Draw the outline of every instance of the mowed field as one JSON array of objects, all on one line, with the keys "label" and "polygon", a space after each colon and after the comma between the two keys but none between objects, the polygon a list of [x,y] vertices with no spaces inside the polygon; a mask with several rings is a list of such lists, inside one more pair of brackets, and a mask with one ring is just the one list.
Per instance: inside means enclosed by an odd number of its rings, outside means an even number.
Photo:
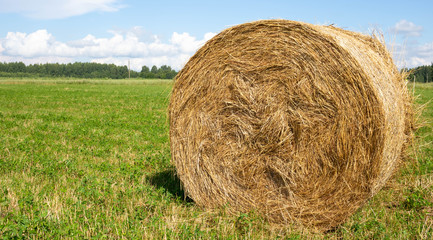
[{"label": "mowed field", "polygon": [[299,226],[275,227],[253,212],[234,215],[228,214],[228,206],[211,211],[204,210],[185,197],[170,160],[167,108],[172,84],[170,80],[38,80],[0,79],[0,239],[20,238],[135,239],[302,239],[306,238],[351,239],[432,239],[433,229],[433,84],[417,84],[415,89],[416,107],[423,107],[424,111],[419,118],[420,127],[411,152],[404,166],[379,194],[374,197],[344,224],[336,229],[326,233],[317,233]]}]

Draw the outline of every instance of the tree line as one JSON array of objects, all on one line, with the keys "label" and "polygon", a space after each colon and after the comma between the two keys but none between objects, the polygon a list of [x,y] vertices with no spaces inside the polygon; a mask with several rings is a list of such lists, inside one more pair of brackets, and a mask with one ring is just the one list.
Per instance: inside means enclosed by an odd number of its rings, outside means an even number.
[{"label": "tree line", "polygon": [[430,65],[421,66],[411,69],[403,69],[408,72],[409,72],[408,80],[411,81],[421,82],[424,83],[429,82],[433,82],[433,63],[429,66]]},{"label": "tree line", "polygon": [[176,76],[177,72],[169,66],[165,65],[158,68],[157,66],[153,66],[149,69],[147,66],[143,66],[141,72],[131,70],[129,71],[127,66],[119,66],[112,64],[106,64],[86,62],[79,62],[63,64],[56,63],[34,64],[27,65],[22,62],[0,62],[0,77],[61,77],[84,78],[106,78],[113,79],[136,78],[149,78],[172,79]]},{"label": "tree line", "polygon": [[[128,66],[119,66],[112,64],[106,64],[86,62],[79,62],[63,64],[56,63],[34,64],[27,65],[22,62],[0,62],[0,77],[61,77],[84,78],[104,78],[115,79],[136,78],[149,78],[172,79],[176,76],[177,72],[169,66],[165,65],[158,67],[154,65],[150,68],[146,66],[143,66],[140,72],[132,70],[128,71]],[[402,69],[402,71],[409,72],[408,81],[425,82],[433,82],[433,62],[431,65],[421,66],[411,69]]]}]

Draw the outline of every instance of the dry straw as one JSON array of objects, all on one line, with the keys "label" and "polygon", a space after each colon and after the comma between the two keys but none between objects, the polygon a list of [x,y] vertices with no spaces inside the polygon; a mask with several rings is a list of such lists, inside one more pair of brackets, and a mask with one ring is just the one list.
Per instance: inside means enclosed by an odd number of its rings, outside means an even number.
[{"label": "dry straw", "polygon": [[178,175],[187,193],[198,205],[211,208],[228,204],[233,212],[258,211],[272,222],[279,224],[298,223],[324,230],[332,228],[341,223],[380,189],[390,177],[398,165],[410,134],[412,116],[405,82],[382,43],[374,37],[367,36],[330,26],[320,26],[285,20],[265,20],[243,24],[226,29],[205,44],[189,61],[176,77],[169,107],[171,152]]}]

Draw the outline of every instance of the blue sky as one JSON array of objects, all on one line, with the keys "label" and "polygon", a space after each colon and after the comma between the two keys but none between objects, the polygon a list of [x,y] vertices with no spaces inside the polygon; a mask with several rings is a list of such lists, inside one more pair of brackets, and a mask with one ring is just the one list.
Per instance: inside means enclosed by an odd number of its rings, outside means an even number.
[{"label": "blue sky", "polygon": [[32,63],[89,61],[125,65],[130,61],[133,69],[140,70],[142,65],[169,65],[179,70],[184,64],[204,42],[227,27],[255,20],[280,18],[318,24],[333,24],[342,28],[367,34],[373,29],[378,29],[383,32],[390,48],[392,45],[395,62],[400,67],[410,67],[431,64],[433,60],[433,1],[387,1],[383,0],[343,1],[289,1],[277,0],[257,1],[253,0],[245,1],[226,0],[212,1],[180,1],[156,0],[150,1],[122,0],[0,0],[0,62],[22,61],[28,64]]}]

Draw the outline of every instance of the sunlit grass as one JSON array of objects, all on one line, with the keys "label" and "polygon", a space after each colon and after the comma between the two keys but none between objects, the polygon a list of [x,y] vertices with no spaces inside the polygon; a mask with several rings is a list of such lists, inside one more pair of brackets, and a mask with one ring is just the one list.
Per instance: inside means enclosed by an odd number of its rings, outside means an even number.
[{"label": "sunlit grass", "polygon": [[60,79],[32,80],[0,79],[0,237],[5,238],[120,238],[187,239],[191,238],[238,239],[316,238],[375,239],[428,239],[432,238],[433,160],[433,102],[428,103],[433,97],[433,84],[416,84],[417,105],[426,104],[421,118],[424,124],[418,131],[411,162],[404,167],[391,182],[343,225],[328,233],[314,233],[301,227],[291,226],[280,228],[273,226],[254,213],[231,215],[226,207],[206,212],[185,196],[170,160],[167,112],[171,81],[163,80],[78,80]]},{"label": "sunlit grass", "polygon": [[36,79],[26,78],[19,79],[13,78],[0,78],[0,84],[43,84],[47,85],[52,84],[88,84],[97,85],[101,84],[106,85],[160,85],[171,84],[173,80],[167,79],[144,79],[140,78],[124,79],[90,79],[68,78],[40,78]]}]

